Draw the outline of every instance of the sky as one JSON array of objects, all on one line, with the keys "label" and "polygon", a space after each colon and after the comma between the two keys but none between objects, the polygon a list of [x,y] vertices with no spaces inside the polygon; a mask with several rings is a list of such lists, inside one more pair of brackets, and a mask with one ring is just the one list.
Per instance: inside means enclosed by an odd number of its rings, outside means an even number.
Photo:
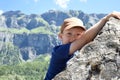
[{"label": "sky", "polygon": [[3,0],[1,1],[0,2],[0,14],[7,11],[14,11],[19,10],[23,13],[28,14],[41,14],[50,10],[59,10],[63,11],[74,10],[80,10],[84,12],[89,14],[90,13],[109,13],[113,11],[120,11],[120,0]]}]

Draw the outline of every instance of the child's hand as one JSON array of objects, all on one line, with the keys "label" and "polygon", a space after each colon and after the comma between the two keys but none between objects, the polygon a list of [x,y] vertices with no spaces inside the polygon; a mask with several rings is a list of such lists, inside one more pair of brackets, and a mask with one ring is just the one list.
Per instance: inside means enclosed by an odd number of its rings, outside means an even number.
[{"label": "child's hand", "polygon": [[115,11],[109,14],[105,17],[107,21],[108,20],[109,20],[110,17],[114,17],[118,19],[120,19],[120,12]]}]

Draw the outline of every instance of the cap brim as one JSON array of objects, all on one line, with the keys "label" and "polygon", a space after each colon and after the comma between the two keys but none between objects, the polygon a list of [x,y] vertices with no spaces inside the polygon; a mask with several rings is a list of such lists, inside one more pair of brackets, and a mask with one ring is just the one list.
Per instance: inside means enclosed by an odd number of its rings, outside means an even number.
[{"label": "cap brim", "polygon": [[65,26],[65,30],[70,29],[75,27],[82,28],[84,30],[86,30],[85,26],[76,25],[74,24],[75,25],[70,25],[66,27]]}]

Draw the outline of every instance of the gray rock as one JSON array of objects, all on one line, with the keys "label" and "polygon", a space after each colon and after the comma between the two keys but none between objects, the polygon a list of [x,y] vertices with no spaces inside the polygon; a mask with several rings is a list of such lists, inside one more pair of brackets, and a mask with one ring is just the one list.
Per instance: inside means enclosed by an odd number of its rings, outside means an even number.
[{"label": "gray rock", "polygon": [[51,52],[53,47],[59,43],[56,37],[56,35],[40,34],[42,33],[36,34],[29,34],[23,33],[25,34],[14,34],[13,40],[13,44],[18,47],[19,47],[23,60],[33,59],[34,58],[38,55],[47,53]]},{"label": "gray rock", "polygon": [[68,63],[66,70],[57,75],[53,80],[120,80],[120,20],[114,19],[115,18],[110,18],[110,20],[106,23],[104,27],[97,36],[94,40],[95,41],[91,42],[85,46],[84,46],[80,52],[81,53],[76,54]]}]

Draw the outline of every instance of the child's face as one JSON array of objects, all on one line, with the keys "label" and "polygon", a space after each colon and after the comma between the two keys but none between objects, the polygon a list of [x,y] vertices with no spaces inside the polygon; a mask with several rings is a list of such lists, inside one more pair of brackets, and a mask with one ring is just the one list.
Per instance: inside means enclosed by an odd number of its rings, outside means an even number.
[{"label": "child's face", "polygon": [[75,27],[67,30],[64,30],[63,33],[59,34],[59,38],[61,39],[63,44],[71,43],[72,42],[76,40],[82,36],[80,35],[84,34],[82,33],[86,31],[84,30],[83,29],[78,27]]}]

